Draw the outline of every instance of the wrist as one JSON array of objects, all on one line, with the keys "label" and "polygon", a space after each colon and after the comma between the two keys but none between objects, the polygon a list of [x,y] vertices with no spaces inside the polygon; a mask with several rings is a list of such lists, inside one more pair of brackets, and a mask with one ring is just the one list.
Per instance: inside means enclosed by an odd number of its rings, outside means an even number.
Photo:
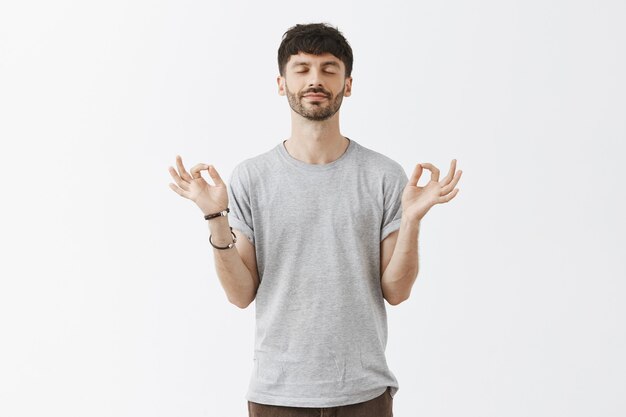
[{"label": "wrist", "polygon": [[213,206],[211,206],[204,204],[200,202],[196,202],[197,205],[202,212],[204,217],[205,216],[211,214],[213,214],[226,210],[227,206],[217,209]]},{"label": "wrist", "polygon": [[234,237],[231,226],[229,225],[227,217],[220,216],[220,217],[212,219],[208,221],[209,227],[209,235],[211,238],[214,245],[220,246],[224,246],[229,244],[234,241]]},{"label": "wrist", "polygon": [[223,230],[221,231],[228,229],[230,225],[229,226],[228,216],[220,216],[215,218],[214,218],[207,221],[209,225],[209,227],[212,231],[217,230]]},{"label": "wrist", "polygon": [[401,216],[401,221],[400,228],[406,229],[409,230],[414,230],[418,232],[419,232],[421,219],[419,218],[412,218],[407,216],[403,216],[402,218]]}]

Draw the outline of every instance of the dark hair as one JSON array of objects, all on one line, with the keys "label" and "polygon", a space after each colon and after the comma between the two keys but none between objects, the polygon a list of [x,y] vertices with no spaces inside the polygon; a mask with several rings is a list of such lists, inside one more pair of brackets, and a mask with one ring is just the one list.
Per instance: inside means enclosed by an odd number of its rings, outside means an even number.
[{"label": "dark hair", "polygon": [[324,23],[312,23],[310,24],[297,24],[289,29],[285,32],[278,50],[278,63],[280,75],[284,77],[284,70],[287,63],[292,55],[296,55],[301,52],[318,55],[325,53],[329,53],[340,59],[345,64],[345,78],[350,77],[352,72],[353,60],[352,50],[349,44],[341,32],[336,28]]}]

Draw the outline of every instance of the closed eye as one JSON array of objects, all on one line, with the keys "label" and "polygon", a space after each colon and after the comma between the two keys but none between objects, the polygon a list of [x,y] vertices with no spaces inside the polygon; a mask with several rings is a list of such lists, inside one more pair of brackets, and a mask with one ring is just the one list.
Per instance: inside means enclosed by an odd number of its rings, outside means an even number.
[{"label": "closed eye", "polygon": [[[336,74],[336,72],[332,71],[324,71],[325,73],[330,74]],[[297,73],[304,73],[308,71],[309,70],[302,70],[300,71],[295,72]]]}]

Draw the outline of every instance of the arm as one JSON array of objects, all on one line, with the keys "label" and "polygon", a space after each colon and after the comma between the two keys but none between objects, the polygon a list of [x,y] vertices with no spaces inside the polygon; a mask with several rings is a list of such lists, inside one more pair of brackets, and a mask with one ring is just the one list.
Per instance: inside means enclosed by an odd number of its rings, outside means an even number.
[{"label": "arm", "polygon": [[[217,275],[229,301],[242,309],[247,307],[255,298],[259,283],[255,252],[254,247],[238,229],[232,229],[238,239],[234,248],[221,250],[213,248],[214,258]],[[225,246],[232,241],[228,220],[226,215],[209,220],[211,240],[216,246]]]},{"label": "arm", "polygon": [[[402,216],[399,231],[392,233],[386,237],[382,244],[381,251],[381,285],[385,299],[392,305],[396,305],[408,299],[419,270],[418,259],[418,237],[421,220],[434,204],[447,203],[458,194],[458,189],[454,188],[459,181],[462,171],[456,172],[456,160],[453,158],[448,175],[440,183],[439,178],[440,171],[430,163],[417,164],[410,179],[403,191],[402,200]],[[431,180],[424,187],[416,186],[424,167],[431,172]]]},{"label": "arm", "polygon": [[[254,247],[239,230],[232,229],[237,238],[236,247],[222,250],[213,248],[216,269],[220,282],[226,293],[228,300],[233,304],[241,308],[247,307],[255,297],[259,282]],[[229,199],[226,185],[215,168],[211,165],[201,163],[194,166],[189,173],[185,169],[181,157],[177,154],[176,161],[178,173],[173,167],[169,167],[169,171],[176,184],[169,183],[170,188],[181,196],[194,201],[205,215],[217,212],[228,206]],[[233,240],[227,216],[221,216],[209,220],[209,227],[211,235],[211,241],[217,246],[225,246]],[[209,185],[202,177],[200,173],[203,169],[207,171],[216,185]]]},{"label": "arm", "polygon": [[404,301],[409,298],[411,290],[419,271],[418,250],[419,222],[412,222],[403,217],[401,221],[400,229],[388,235],[381,244],[381,286],[384,298],[392,305],[396,305]]}]

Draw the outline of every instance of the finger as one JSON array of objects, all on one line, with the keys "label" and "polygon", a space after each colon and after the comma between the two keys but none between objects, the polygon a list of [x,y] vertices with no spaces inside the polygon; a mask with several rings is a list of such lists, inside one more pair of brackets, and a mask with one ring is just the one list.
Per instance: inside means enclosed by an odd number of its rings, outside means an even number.
[{"label": "finger", "polygon": [[178,186],[185,190],[189,190],[189,184],[186,180],[181,179],[177,172],[174,168],[170,166],[168,169],[170,173],[170,174]]},{"label": "finger", "polygon": [[187,181],[189,181],[193,178],[189,175],[185,169],[181,158],[179,154],[176,157],[177,167],[181,178],[182,178]]},{"label": "finger", "polygon": [[440,193],[441,196],[448,194],[455,187],[459,180],[462,174],[462,170],[459,170],[456,175],[453,181],[449,184],[441,188]]},{"label": "finger", "polygon": [[417,164],[411,176],[409,181],[409,185],[416,186],[423,171],[422,165],[418,164]]},{"label": "finger", "polygon": [[188,198],[189,198],[186,191],[178,187],[174,184],[173,183],[169,183],[169,187],[178,194],[183,197]]},{"label": "finger", "polygon": [[445,203],[449,201],[457,195],[459,190],[460,189],[456,188],[450,193],[445,196],[440,197],[437,203]]},{"label": "finger", "polygon": [[193,167],[192,168],[190,172],[193,179],[196,179],[201,178],[201,171],[209,168],[207,164],[198,163],[200,164],[197,164]]},{"label": "finger", "polygon": [[225,186],[225,184],[216,169],[215,169],[213,165],[209,165],[209,169],[208,170],[209,174],[216,185]]},{"label": "finger", "polygon": [[439,169],[430,163],[421,163],[422,167],[431,171],[431,181],[433,181],[438,182],[440,173]]},{"label": "finger", "polygon": [[448,174],[443,180],[441,184],[443,186],[444,186],[450,183],[450,181],[454,178],[456,167],[456,159],[453,159],[451,163],[450,169]]}]

